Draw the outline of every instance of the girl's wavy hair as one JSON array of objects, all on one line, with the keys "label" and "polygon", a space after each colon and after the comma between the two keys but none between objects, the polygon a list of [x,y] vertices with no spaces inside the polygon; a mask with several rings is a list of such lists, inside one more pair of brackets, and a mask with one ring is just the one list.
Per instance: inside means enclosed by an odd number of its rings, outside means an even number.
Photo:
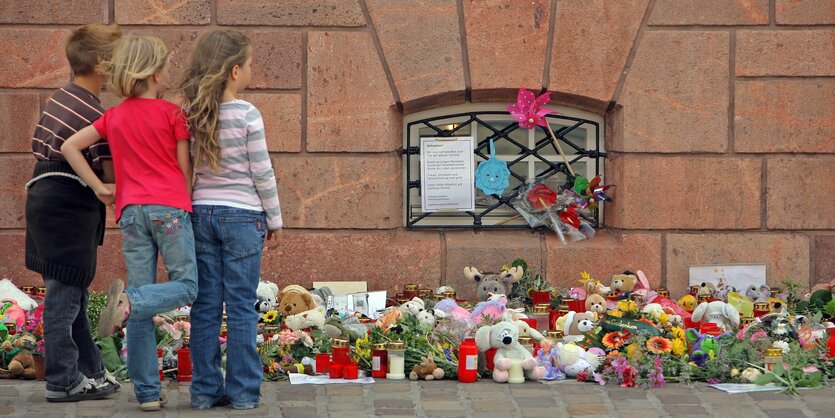
[{"label": "girl's wavy hair", "polygon": [[151,36],[126,35],[118,44],[114,52],[111,61],[109,84],[109,89],[120,97],[133,97],[140,96],[149,89],[149,78],[157,72],[162,70],[168,62],[170,53],[162,40]]},{"label": "girl's wavy hair", "polygon": [[186,72],[180,86],[182,91],[183,107],[186,112],[193,140],[193,153],[195,165],[209,165],[213,170],[220,166],[219,123],[220,104],[230,75],[235,65],[243,66],[250,55],[250,41],[242,32],[227,30],[211,32],[201,37],[193,54],[190,66]]}]

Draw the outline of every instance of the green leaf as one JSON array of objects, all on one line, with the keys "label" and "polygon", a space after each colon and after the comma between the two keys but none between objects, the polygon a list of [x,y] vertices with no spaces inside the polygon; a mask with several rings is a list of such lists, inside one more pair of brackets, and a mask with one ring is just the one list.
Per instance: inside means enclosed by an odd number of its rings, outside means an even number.
[{"label": "green leaf", "polygon": [[776,363],[773,369],[773,373],[777,376],[780,377],[787,373],[786,372],[781,362],[777,362],[779,363]]},{"label": "green leaf", "polygon": [[753,382],[758,385],[763,385],[771,383],[775,381],[777,377],[772,373],[770,372],[762,375]]}]

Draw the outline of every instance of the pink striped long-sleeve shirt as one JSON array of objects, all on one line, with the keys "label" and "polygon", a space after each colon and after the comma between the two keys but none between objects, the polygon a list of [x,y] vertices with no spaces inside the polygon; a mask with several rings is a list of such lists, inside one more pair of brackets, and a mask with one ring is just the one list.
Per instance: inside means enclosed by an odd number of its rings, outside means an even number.
[{"label": "pink striped long-sleeve shirt", "polygon": [[268,228],[272,230],[283,227],[275,176],[268,151],[265,137],[263,120],[257,108],[248,102],[240,99],[220,104],[220,126],[219,139],[221,151],[220,167],[216,170],[198,165],[196,172],[193,199],[193,205],[219,205],[266,212]]}]

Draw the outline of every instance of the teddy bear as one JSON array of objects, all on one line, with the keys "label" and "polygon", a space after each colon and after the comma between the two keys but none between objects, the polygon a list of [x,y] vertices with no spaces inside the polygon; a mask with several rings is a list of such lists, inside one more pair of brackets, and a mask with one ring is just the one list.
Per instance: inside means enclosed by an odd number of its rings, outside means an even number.
[{"label": "teddy bear", "polygon": [[7,370],[0,369],[0,378],[19,378],[27,380],[32,380],[36,379],[36,374],[32,352],[35,347],[37,342],[34,336],[30,335],[22,335],[12,340],[8,340],[3,343],[2,348],[6,356],[15,353],[9,361],[7,365]]},{"label": "teddy bear", "polygon": [[557,343],[556,347],[557,351],[557,361],[560,366],[561,371],[568,377],[575,377],[579,374],[585,371],[590,375],[594,373],[600,362],[600,357],[589,353],[578,345],[574,344],[569,344]]},{"label": "teddy bear", "polygon": [[694,311],[691,318],[693,322],[700,322],[704,321],[716,324],[722,332],[730,333],[739,328],[740,320],[739,311],[733,305],[720,301],[715,301],[711,302],[703,302],[698,305]]},{"label": "teddy bear", "polygon": [[465,267],[464,272],[466,279],[477,281],[476,296],[479,301],[484,301],[488,299],[490,294],[502,294],[507,295],[511,289],[511,285],[521,279],[524,274],[524,270],[520,265],[509,269],[502,270],[499,274],[491,273],[481,273],[474,267]]},{"label": "teddy bear", "polygon": [[293,331],[298,331],[305,328],[313,328],[322,329],[325,324],[325,318],[324,313],[319,309],[312,309],[291,315],[290,315],[285,318],[285,326]]},{"label": "teddy bear", "polygon": [[494,325],[482,326],[476,332],[475,338],[478,349],[483,352],[495,347],[493,378],[494,382],[501,383],[509,382],[509,371],[514,361],[520,361],[526,378],[535,381],[540,380],[545,374],[545,368],[538,365],[532,354],[518,342],[519,329],[516,324],[506,321],[502,321]]},{"label": "teddy bear", "polygon": [[769,286],[763,284],[758,287],[754,285],[748,286],[744,294],[754,302],[767,302],[771,294],[771,290]]},{"label": "teddy bear", "polygon": [[716,288],[714,284],[710,282],[702,282],[699,287],[696,294],[697,299],[703,297],[713,298],[715,291],[716,293]]},{"label": "teddy bear", "polygon": [[309,291],[301,286],[295,285],[287,285],[278,295],[278,309],[279,313],[285,316],[295,315],[296,314],[314,309],[316,305]]},{"label": "teddy bear", "polygon": [[612,276],[611,283],[611,289],[620,293],[628,293],[632,292],[635,286],[638,282],[638,277],[630,271],[626,271],[623,273]]},{"label": "teddy bear", "polygon": [[557,328],[563,331],[564,335],[564,341],[569,342],[574,342],[581,341],[584,337],[584,333],[594,330],[595,326],[595,315],[592,311],[582,312],[569,311],[568,314],[562,316],[558,319],[556,324]]},{"label": "teddy bear", "polygon": [[435,360],[431,357],[422,357],[421,363],[415,365],[409,375],[410,381],[415,381],[420,379],[430,381],[443,379],[445,374],[444,370],[436,366]]},{"label": "teddy bear", "polygon": [[606,299],[599,294],[595,293],[589,295],[586,297],[585,306],[586,310],[595,313],[599,317],[603,315],[607,312],[608,304]]}]

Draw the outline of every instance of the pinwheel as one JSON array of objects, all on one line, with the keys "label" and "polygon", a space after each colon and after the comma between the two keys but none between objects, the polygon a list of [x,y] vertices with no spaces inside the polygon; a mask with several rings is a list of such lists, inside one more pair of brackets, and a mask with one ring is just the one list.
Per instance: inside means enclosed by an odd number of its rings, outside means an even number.
[{"label": "pinwheel", "polygon": [[596,208],[597,206],[596,202],[603,201],[611,201],[611,199],[603,193],[612,186],[610,185],[602,185],[600,184],[602,180],[601,176],[596,176],[590,181],[581,175],[578,174],[575,178],[573,187],[573,191],[577,194],[578,198],[576,201],[578,205],[582,208],[590,207],[592,209]]},{"label": "pinwheel", "polygon": [[550,92],[545,92],[538,97],[532,92],[524,88],[520,88],[517,97],[517,102],[506,106],[508,110],[521,127],[527,129],[533,129],[538,125],[546,128],[555,144],[558,151],[562,157],[569,172],[573,176],[575,175],[571,166],[557,138],[546,119],[547,115],[555,112],[544,107],[550,100]]}]

